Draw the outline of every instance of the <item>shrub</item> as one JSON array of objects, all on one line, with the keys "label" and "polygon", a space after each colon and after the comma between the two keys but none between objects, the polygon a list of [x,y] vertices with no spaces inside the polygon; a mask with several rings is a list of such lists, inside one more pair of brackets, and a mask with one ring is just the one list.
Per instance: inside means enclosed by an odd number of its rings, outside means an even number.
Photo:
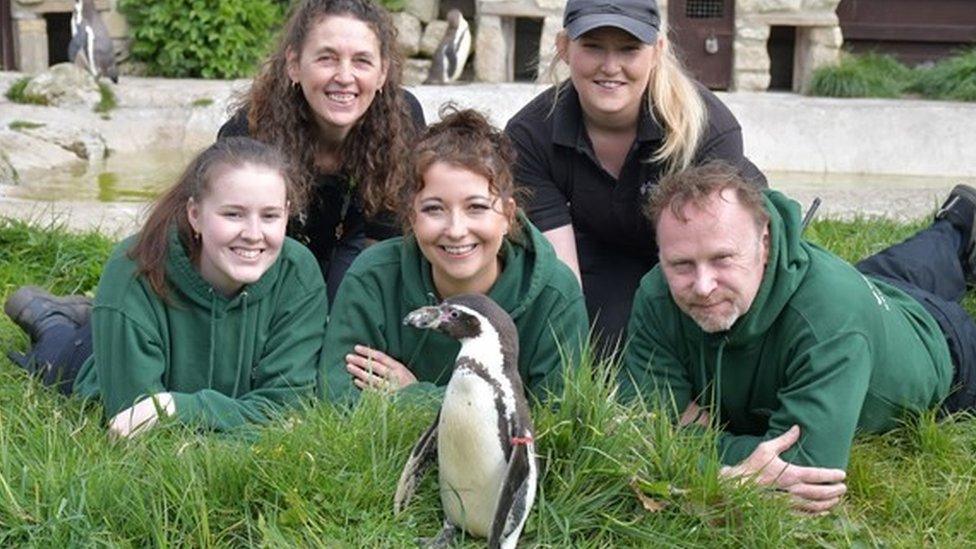
[{"label": "shrub", "polygon": [[282,25],[283,5],[273,0],[159,0],[151,2],[140,0],[120,0],[120,10],[127,16],[131,29],[132,42],[131,52],[134,59],[145,63],[152,75],[175,77],[234,78],[251,75],[268,48],[274,33]]},{"label": "shrub", "polygon": [[15,103],[28,104],[47,105],[49,101],[44,97],[26,93],[26,88],[30,81],[30,77],[23,77],[14,82],[8,89],[4,96],[10,101]]},{"label": "shrub", "polygon": [[912,82],[912,71],[891,56],[872,53],[861,55],[843,55],[840,64],[818,68],[812,76],[809,95],[836,97],[899,97]]},{"label": "shrub", "polygon": [[966,101],[976,101],[976,48],[941,61],[929,68],[920,68],[916,70],[917,74],[915,81],[909,90],[930,98]]}]

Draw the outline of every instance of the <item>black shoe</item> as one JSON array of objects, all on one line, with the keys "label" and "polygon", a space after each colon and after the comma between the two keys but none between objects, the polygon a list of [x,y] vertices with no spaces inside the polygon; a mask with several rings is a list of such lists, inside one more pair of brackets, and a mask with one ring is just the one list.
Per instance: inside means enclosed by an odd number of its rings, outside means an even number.
[{"label": "black shoe", "polygon": [[974,273],[976,269],[976,235],[974,231],[976,227],[976,189],[963,183],[954,187],[946,200],[935,215],[935,220],[946,220],[958,230],[962,237],[962,243],[960,257],[966,278],[971,284],[974,280]]},{"label": "black shoe", "polygon": [[36,342],[47,328],[58,323],[70,322],[77,328],[86,322],[90,317],[92,305],[91,299],[85,296],[70,296],[58,297],[51,294],[42,288],[31,286],[26,286],[19,289],[8,297],[4,305],[4,312],[30,336],[32,342]]}]

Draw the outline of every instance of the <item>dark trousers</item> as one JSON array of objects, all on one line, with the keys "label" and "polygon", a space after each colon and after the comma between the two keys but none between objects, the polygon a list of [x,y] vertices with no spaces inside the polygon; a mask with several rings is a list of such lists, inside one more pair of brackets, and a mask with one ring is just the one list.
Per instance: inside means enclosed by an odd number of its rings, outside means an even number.
[{"label": "dark trousers", "polygon": [[346,272],[356,258],[367,246],[367,238],[363,230],[359,230],[344,237],[337,242],[331,256],[328,260],[319,263],[326,282],[329,307],[333,305],[339,287]]},{"label": "dark trousers", "polygon": [[46,385],[54,387],[63,394],[70,395],[73,391],[74,383],[83,364],[93,354],[91,324],[90,318],[79,327],[68,321],[54,325],[43,331],[39,339],[26,355],[10,354],[10,359],[38,378]]},{"label": "dark trousers", "polygon": [[948,221],[937,222],[903,242],[888,248],[856,264],[858,271],[897,287],[916,299],[936,320],[945,336],[954,365],[953,390],[943,404],[943,411],[950,412],[976,408],[976,324],[959,303],[966,293],[966,281],[961,257],[962,236]]},{"label": "dark trousers", "polygon": [[634,298],[642,278],[655,265],[656,261],[638,257],[628,253],[609,248],[599,240],[579,230],[576,234],[577,251],[583,290],[590,322],[593,327],[599,356],[608,356],[622,342],[626,341],[626,331],[630,316]]}]

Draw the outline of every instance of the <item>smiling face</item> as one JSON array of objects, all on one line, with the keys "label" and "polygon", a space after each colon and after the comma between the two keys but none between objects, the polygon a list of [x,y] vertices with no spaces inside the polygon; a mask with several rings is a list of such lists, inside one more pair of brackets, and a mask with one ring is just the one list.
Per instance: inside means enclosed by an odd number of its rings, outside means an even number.
[{"label": "smiling face", "polygon": [[662,211],[656,228],[661,268],[667,280],[672,296],[680,309],[690,316],[704,331],[711,333],[728,330],[751,306],[761,284],[769,249],[769,232],[767,224],[760,232],[752,215],[739,204],[734,191],[727,190],[720,193],[715,193],[703,209],[690,204],[682,211],[685,221],[678,218],[667,208]]},{"label": "smiling face", "polygon": [[219,172],[209,186],[209,192],[198,201],[190,199],[187,204],[187,214],[191,226],[200,239],[201,247],[197,267],[202,277],[224,296],[233,296],[245,285],[257,282],[277,258],[284,240],[288,208],[285,183],[280,173],[266,167],[247,164]]},{"label": "smiling face", "polygon": [[414,199],[411,227],[421,251],[431,264],[434,284],[441,296],[445,298],[463,293],[487,293],[497,279],[500,272],[499,251],[504,237],[510,226],[510,212],[514,212],[514,200],[504,207],[504,199],[491,192],[488,179],[469,170],[442,162],[434,162],[423,174],[424,186]]},{"label": "smiling face", "polygon": [[311,28],[299,52],[288,51],[287,71],[289,79],[300,86],[324,138],[340,143],[356,123],[362,118],[386,80],[387,62],[382,58],[379,38],[366,23],[351,16],[341,15],[330,15],[322,18]]},{"label": "smiling face", "polygon": [[582,110],[587,121],[603,126],[623,127],[635,125],[638,119],[642,99],[647,88],[651,71],[657,63],[659,53],[662,48],[660,41],[654,45],[645,44],[632,35],[621,29],[613,27],[600,27],[584,34],[576,40],[569,40],[564,32],[559,35],[557,46],[560,56],[569,66],[571,80],[578,93]]}]

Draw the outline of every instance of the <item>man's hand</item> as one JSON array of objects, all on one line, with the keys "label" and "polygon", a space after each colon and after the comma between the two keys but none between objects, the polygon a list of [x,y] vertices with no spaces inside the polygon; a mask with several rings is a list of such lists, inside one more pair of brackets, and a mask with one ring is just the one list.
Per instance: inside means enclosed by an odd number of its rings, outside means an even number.
[{"label": "man's hand", "polygon": [[397,360],[382,352],[363,345],[355,345],[354,352],[346,355],[346,369],[353,377],[354,384],[359,388],[365,390],[396,391],[416,382],[417,380],[413,373]]},{"label": "man's hand", "polygon": [[695,400],[691,400],[679,418],[678,425],[681,427],[687,426],[692,424],[696,424],[706,428],[710,426],[710,417],[707,411],[698,406]]},{"label": "man's hand", "polygon": [[793,465],[781,459],[779,455],[794,445],[800,437],[800,427],[795,425],[781,435],[759,444],[752,454],[738,465],[722,468],[721,475],[726,478],[738,477],[751,480],[763,486],[769,486],[790,493],[794,507],[806,512],[817,513],[828,511],[839,503],[847,488],[844,482],[846,475],[845,470],[816,467],[808,467]]},{"label": "man's hand", "polygon": [[120,412],[109,421],[109,435],[113,438],[128,438],[144,432],[157,423],[161,416],[170,416],[176,413],[175,402],[171,394],[163,392],[143,399],[131,407]]}]

